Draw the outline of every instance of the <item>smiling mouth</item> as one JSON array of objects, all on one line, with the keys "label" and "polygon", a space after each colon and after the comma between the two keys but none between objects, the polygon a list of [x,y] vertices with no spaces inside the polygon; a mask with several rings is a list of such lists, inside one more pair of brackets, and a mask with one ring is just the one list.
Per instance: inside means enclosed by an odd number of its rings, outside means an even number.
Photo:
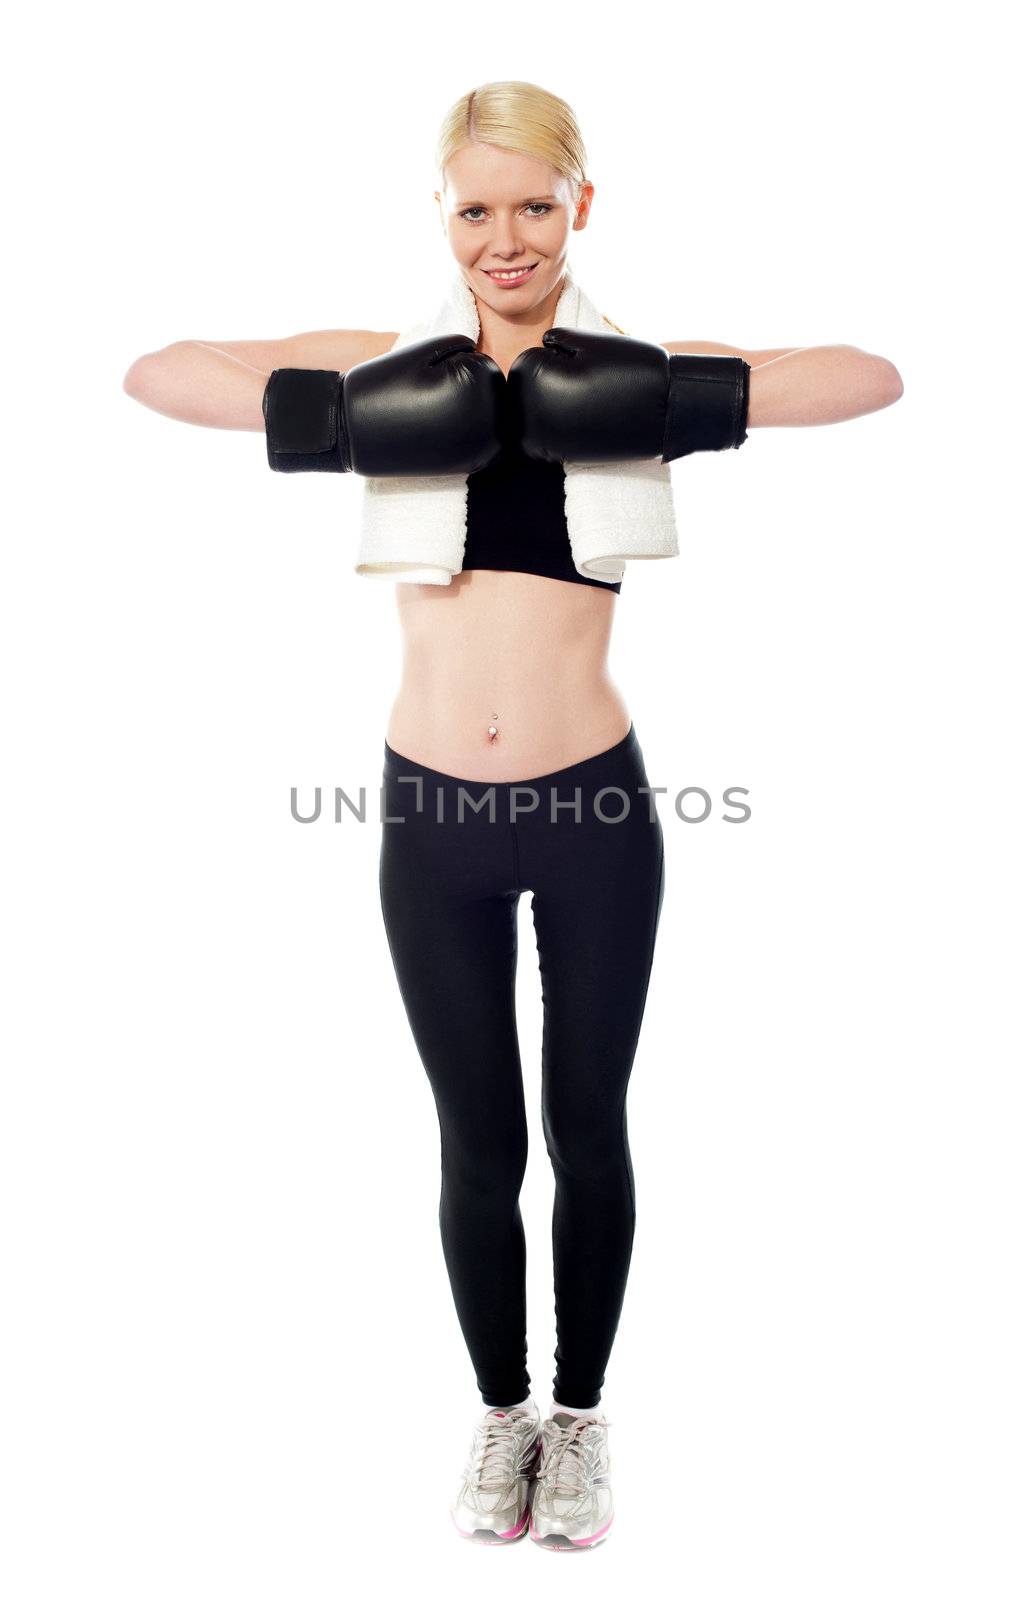
[{"label": "smiling mouth", "polygon": [[499,277],[504,278],[510,275],[517,276],[533,270],[537,267],[538,263],[532,263],[519,268],[513,269],[482,269],[485,275],[495,278]]}]

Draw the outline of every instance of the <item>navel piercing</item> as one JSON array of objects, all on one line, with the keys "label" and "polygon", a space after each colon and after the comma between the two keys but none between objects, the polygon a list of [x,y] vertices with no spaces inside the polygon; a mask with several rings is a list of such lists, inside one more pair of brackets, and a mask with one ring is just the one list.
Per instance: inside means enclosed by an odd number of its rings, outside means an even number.
[{"label": "navel piercing", "polygon": [[489,738],[494,741],[498,734],[498,729],[494,722],[497,720],[497,713],[493,713],[493,722],[488,729]]}]

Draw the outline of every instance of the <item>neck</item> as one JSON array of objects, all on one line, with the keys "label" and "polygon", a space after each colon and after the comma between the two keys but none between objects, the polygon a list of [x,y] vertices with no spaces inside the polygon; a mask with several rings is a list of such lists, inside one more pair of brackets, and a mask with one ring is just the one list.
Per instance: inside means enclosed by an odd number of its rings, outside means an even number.
[{"label": "neck", "polygon": [[546,298],[525,311],[506,316],[474,294],[481,332],[478,348],[485,352],[522,350],[541,339],[542,334],[554,325],[557,306],[567,282],[566,272]]}]

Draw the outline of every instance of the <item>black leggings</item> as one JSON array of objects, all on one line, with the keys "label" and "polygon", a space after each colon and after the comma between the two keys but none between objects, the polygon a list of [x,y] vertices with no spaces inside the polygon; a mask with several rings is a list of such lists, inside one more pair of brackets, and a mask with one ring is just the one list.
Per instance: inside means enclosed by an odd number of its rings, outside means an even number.
[{"label": "black leggings", "polygon": [[[598,1405],[623,1302],[635,1227],[635,1190],[626,1129],[626,1091],[640,1033],[664,888],[664,838],[647,787],[643,757],[633,724],[620,742],[593,757],[531,780],[501,783],[459,779],[409,760],[385,744],[380,893],[389,946],[413,1037],[434,1094],[441,1133],[440,1229],[453,1298],[484,1403],[487,1407],[515,1405],[528,1396],[524,1231],[518,1202],[528,1154],[528,1131],[515,1015],[516,919],[519,895],[530,889],[543,992],[542,1122],[555,1182],[552,1234],[557,1346],[553,1400],[580,1408]],[[581,821],[572,807],[580,791]]]}]

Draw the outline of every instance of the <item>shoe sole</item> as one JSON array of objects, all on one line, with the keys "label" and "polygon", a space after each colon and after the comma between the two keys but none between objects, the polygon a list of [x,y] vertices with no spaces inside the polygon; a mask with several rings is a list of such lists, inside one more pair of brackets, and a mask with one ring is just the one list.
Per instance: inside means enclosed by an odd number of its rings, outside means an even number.
[{"label": "shoe sole", "polygon": [[536,1534],[533,1524],[528,1527],[532,1542],[538,1547],[546,1550],[575,1552],[591,1549],[603,1542],[607,1537],[613,1524],[613,1516],[606,1525],[596,1533],[583,1539],[572,1539],[563,1534],[555,1532],[543,1534]]},{"label": "shoe sole", "polygon": [[452,1515],[453,1525],[457,1532],[471,1543],[483,1546],[503,1546],[517,1543],[528,1534],[530,1526],[530,1506],[527,1506],[521,1520],[513,1529],[500,1533],[488,1528],[470,1530],[462,1529]]}]

